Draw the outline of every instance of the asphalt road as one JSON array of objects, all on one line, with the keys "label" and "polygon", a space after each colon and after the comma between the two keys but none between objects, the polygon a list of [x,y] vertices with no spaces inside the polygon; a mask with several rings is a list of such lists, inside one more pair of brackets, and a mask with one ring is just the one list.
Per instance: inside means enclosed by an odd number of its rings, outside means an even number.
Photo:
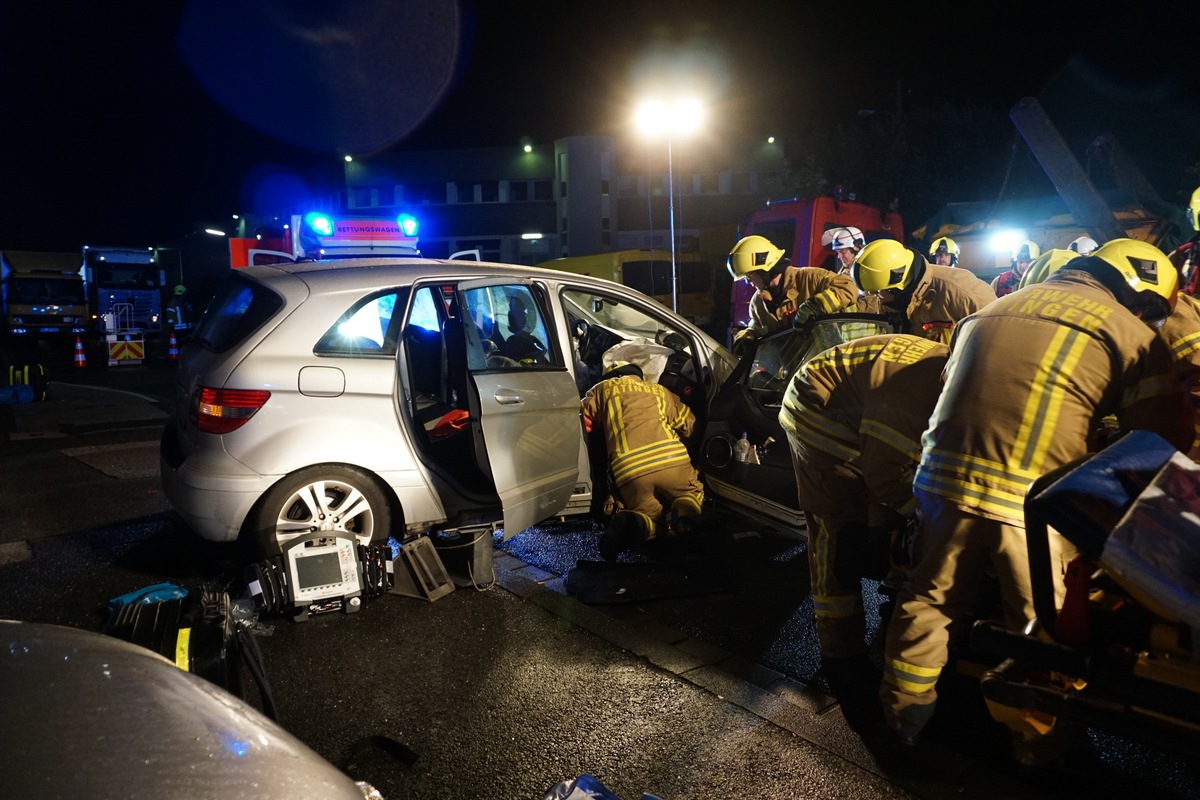
[{"label": "asphalt road", "polygon": [[[733,523],[714,525],[695,557],[671,568],[632,562],[607,573],[608,580],[563,580],[579,560],[595,559],[595,529],[579,524],[543,526],[494,545],[495,580],[478,589],[464,585],[435,602],[393,594],[376,598],[359,614],[261,621],[256,629],[283,726],[339,767],[360,737],[385,733],[420,754],[410,767],[376,751],[359,755],[347,771],[376,785],[387,798],[537,798],[558,782],[589,772],[626,800],[651,792],[663,798],[822,797],[1048,797],[1057,795],[1198,797],[1195,774],[1177,760],[1103,734],[1086,738],[1058,771],[1037,775],[1021,772],[1008,761],[1004,732],[988,720],[970,678],[947,679],[938,716],[921,749],[900,751],[831,695],[815,655],[802,547]],[[0,532],[0,617],[102,630],[107,599],[153,583],[217,583],[240,593],[242,573],[230,549],[200,544],[173,517],[157,486],[157,438],[170,404],[171,363],[157,360],[138,367],[72,369],[67,363],[52,368],[51,398],[40,404],[0,407],[0,469],[7,523]]]}]

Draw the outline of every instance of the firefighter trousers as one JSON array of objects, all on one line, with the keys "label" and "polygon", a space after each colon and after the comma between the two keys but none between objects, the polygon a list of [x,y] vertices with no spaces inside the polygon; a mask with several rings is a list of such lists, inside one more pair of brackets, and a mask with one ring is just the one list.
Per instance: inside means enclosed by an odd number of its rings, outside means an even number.
[{"label": "firefighter trousers", "polygon": [[616,513],[629,514],[636,518],[641,540],[646,541],[653,539],[663,531],[665,513],[669,510],[681,518],[695,520],[700,517],[703,498],[703,487],[696,469],[689,464],[681,464],[638,476],[618,486],[618,492],[623,508]]},{"label": "firefighter trousers", "polygon": [[[879,692],[888,725],[908,737],[919,734],[933,714],[937,696],[935,685],[948,659],[951,628],[963,622],[974,605],[987,567],[991,565],[999,586],[1005,625],[1020,631],[1034,615],[1025,532],[1023,527],[973,515],[960,509],[954,502],[917,492],[920,527],[914,548],[914,563],[896,599],[896,609],[886,631],[884,679]],[[1055,532],[1050,532],[1051,562],[1054,568],[1056,604],[1061,605],[1066,564],[1075,556],[1075,548]]]},{"label": "firefighter trousers", "polygon": [[867,507],[868,499],[862,474],[857,468],[810,447],[789,432],[789,448],[792,456],[799,500],[808,522],[807,558],[814,605],[814,619],[821,655],[827,658],[848,658],[866,653],[865,632],[866,628],[861,586],[868,549]]}]

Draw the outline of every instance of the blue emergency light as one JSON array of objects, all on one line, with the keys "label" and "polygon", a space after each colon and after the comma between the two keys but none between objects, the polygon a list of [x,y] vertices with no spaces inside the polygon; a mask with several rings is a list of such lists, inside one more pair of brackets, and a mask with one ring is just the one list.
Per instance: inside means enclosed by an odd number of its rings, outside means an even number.
[{"label": "blue emergency light", "polygon": [[305,224],[315,232],[318,236],[327,237],[332,236],[334,232],[334,227],[333,220],[327,215],[316,212],[311,212],[305,216]]},{"label": "blue emergency light", "polygon": [[397,221],[405,236],[412,237],[416,237],[419,229],[419,223],[417,219],[411,215],[404,213],[397,216]]}]

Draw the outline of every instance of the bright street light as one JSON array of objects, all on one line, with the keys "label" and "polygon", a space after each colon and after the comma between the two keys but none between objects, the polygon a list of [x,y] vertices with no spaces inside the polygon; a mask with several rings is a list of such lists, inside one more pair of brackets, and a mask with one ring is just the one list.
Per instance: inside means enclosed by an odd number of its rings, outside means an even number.
[{"label": "bright street light", "polygon": [[668,199],[672,286],[672,310],[678,312],[678,281],[676,259],[676,240],[674,218],[674,201],[672,151],[673,138],[689,136],[699,130],[704,120],[704,108],[698,100],[693,98],[684,98],[669,103],[657,99],[643,102],[636,111],[635,122],[640,131],[649,138],[665,138],[667,143],[668,167]]}]

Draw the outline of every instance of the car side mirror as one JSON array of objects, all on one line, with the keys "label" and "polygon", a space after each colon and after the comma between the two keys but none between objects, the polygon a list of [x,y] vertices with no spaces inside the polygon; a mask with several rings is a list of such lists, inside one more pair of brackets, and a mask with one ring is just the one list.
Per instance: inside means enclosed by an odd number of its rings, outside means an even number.
[{"label": "car side mirror", "polygon": [[677,352],[685,351],[688,347],[688,340],[682,334],[673,331],[669,332],[660,332],[659,339],[661,344]]}]

